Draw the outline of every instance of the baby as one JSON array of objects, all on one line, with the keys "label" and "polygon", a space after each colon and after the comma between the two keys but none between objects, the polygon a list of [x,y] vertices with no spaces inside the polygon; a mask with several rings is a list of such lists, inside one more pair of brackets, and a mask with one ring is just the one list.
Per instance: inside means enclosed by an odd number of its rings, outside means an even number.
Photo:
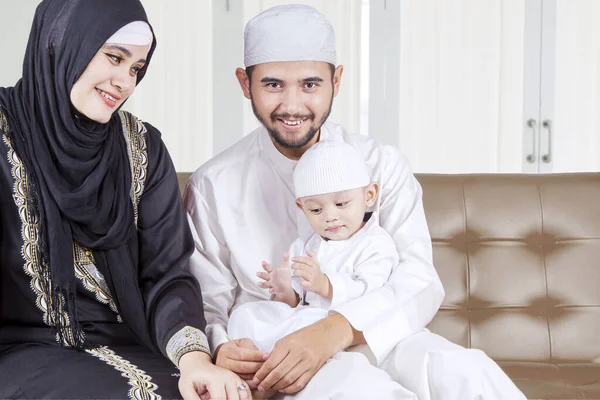
[{"label": "baby", "polygon": [[329,310],[383,285],[388,279],[392,270],[398,263],[398,256],[395,244],[387,232],[378,225],[378,215],[366,211],[376,203],[379,190],[378,184],[371,181],[364,159],[351,145],[343,142],[321,141],[308,150],[297,163],[293,177],[297,205],[304,213],[313,231],[307,238],[298,238],[283,257],[282,265],[277,268],[263,261],[264,271],[257,274],[262,280],[258,285],[272,293],[271,302],[264,301],[247,303],[235,309],[230,318],[228,332],[231,338],[251,338],[261,351],[270,352],[277,340],[328,315]]},{"label": "baby", "polygon": [[[299,238],[292,245],[288,254],[284,254],[282,266],[276,268],[263,261],[263,271],[256,274],[263,280],[257,284],[272,294],[271,301],[248,302],[235,309],[231,314],[228,326],[228,335],[231,339],[250,338],[262,352],[270,352],[277,340],[325,317],[338,306],[383,285],[388,279],[392,270],[399,262],[394,240],[378,225],[378,215],[366,211],[377,201],[379,186],[371,181],[364,160],[352,146],[343,142],[322,141],[310,148],[297,163],[293,178],[298,207],[303,211],[313,231],[307,238]],[[296,400],[324,398],[399,400],[416,400],[416,396],[391,379],[389,375],[371,364],[365,354],[355,351],[337,352],[319,371],[302,391],[295,395],[282,398]],[[339,382],[337,386],[331,387],[331,381]]]}]

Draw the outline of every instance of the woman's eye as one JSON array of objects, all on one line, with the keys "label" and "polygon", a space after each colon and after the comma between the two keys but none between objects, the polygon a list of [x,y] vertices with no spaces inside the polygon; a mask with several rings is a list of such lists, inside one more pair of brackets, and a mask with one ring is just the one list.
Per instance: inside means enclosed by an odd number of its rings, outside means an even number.
[{"label": "woman's eye", "polygon": [[118,64],[122,61],[123,61],[123,58],[116,55],[111,54],[107,54],[107,55],[110,59]]}]

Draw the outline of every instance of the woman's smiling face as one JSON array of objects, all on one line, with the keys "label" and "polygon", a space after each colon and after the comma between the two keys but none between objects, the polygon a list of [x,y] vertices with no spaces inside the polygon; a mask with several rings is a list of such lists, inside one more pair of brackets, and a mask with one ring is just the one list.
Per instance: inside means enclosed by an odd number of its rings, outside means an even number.
[{"label": "woman's smiling face", "polygon": [[133,93],[137,83],[137,74],[145,65],[150,46],[111,44],[105,44],[92,59],[80,77],[73,86],[70,95],[71,102],[76,109],[91,120],[101,123],[107,123],[112,115],[129,96]]}]

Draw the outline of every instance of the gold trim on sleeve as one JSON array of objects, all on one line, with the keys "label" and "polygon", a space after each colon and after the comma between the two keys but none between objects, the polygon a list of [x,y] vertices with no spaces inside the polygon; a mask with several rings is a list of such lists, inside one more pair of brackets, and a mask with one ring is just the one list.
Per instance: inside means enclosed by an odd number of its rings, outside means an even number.
[{"label": "gold trim on sleeve", "polygon": [[200,351],[205,353],[211,355],[209,348],[208,340],[205,334],[200,330],[187,325],[172,336],[167,345],[166,351],[169,358],[177,367],[182,356],[187,353],[193,351]]}]

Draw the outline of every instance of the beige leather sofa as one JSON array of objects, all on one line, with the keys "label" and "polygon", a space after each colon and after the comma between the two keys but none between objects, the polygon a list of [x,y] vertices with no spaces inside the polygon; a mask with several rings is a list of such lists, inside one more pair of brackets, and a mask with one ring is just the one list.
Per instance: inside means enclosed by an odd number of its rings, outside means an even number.
[{"label": "beige leather sofa", "polygon": [[[446,296],[440,311],[428,328],[463,346],[481,349],[498,362],[529,399],[600,399],[600,173],[588,174],[538,175],[416,175],[422,186],[425,210],[434,247],[434,263],[446,289]],[[189,174],[179,174],[180,184],[184,184]]]}]

